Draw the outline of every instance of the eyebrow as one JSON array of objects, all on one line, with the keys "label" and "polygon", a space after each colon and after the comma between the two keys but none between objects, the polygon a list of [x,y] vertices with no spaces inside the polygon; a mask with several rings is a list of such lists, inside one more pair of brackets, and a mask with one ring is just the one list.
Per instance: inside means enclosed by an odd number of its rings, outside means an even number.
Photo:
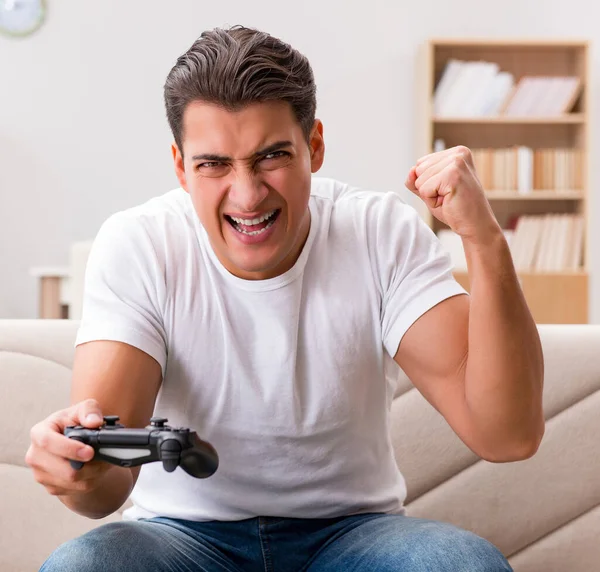
[{"label": "eyebrow", "polygon": [[[276,142],[266,147],[255,152],[250,158],[253,159],[259,158],[284,148],[292,146],[292,142],[286,140]],[[208,153],[205,153],[192,156],[192,161],[199,161],[199,160],[219,162],[228,162],[233,161],[231,157]]]}]

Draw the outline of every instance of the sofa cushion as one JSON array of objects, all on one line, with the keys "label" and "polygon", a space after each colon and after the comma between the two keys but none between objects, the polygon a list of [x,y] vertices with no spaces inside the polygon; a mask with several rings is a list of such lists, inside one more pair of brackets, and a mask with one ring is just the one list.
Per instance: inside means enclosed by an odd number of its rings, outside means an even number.
[{"label": "sofa cushion", "polygon": [[447,480],[407,506],[408,515],[451,522],[491,540],[504,554],[511,555],[600,504],[600,446],[596,436],[600,434],[600,390],[557,415],[547,422],[545,435],[540,450],[530,459],[519,462],[497,464],[480,460]]},{"label": "sofa cushion", "polygon": [[[408,492],[407,504],[477,462],[478,458],[464,445],[439,413],[432,407],[414,387],[401,394],[392,405],[391,431],[396,460],[406,480]],[[600,390],[600,362],[597,357],[600,344],[600,327],[585,325],[544,325],[539,329],[544,349],[545,374],[544,387],[544,409],[547,421]]]},{"label": "sofa cushion", "polygon": [[598,569],[600,560],[598,531],[600,531],[600,505],[569,522],[511,557],[510,562],[516,572],[591,572]]},{"label": "sofa cushion", "polygon": [[78,515],[66,509],[58,499],[50,495],[34,479],[31,471],[23,467],[4,464],[0,464],[0,489],[2,496],[2,533],[0,537],[0,569],[4,572],[15,571],[38,570],[43,560],[60,544],[104,523],[121,520],[121,514],[116,513],[102,520],[92,520]]},{"label": "sofa cushion", "polygon": [[46,359],[71,368],[74,354],[74,344],[79,322],[74,320],[32,319],[2,319],[0,323],[0,351],[18,352]]},{"label": "sofa cushion", "polygon": [[68,367],[45,358],[3,350],[0,354],[0,403],[7,404],[0,420],[0,428],[4,437],[0,441],[0,462],[25,465],[24,457],[30,442],[30,428],[53,412],[68,406],[71,371]]}]

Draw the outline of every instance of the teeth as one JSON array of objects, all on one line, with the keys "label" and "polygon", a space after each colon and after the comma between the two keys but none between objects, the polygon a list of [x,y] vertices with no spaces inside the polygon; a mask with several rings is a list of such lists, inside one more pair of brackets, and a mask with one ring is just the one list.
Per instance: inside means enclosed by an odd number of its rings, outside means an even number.
[{"label": "teeth", "polygon": [[238,226],[233,227],[239,232],[250,236],[252,236],[262,234],[274,224],[274,220],[272,220],[268,222],[268,224],[262,229],[253,231],[249,231],[243,230]]},{"label": "teeth", "polygon": [[237,223],[247,226],[255,225],[259,224],[272,216],[276,211],[275,209],[258,218],[250,219],[239,218],[230,216],[230,218]]}]

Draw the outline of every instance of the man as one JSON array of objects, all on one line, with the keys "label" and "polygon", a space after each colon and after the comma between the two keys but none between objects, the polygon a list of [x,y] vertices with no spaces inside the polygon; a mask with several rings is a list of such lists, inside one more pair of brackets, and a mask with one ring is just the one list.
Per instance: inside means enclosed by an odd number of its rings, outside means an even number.
[{"label": "man", "polygon": [[[98,233],[88,262],[84,308],[73,367],[72,406],[35,425],[26,459],[38,481],[71,510],[95,519],[116,511],[132,493],[133,507],[125,511],[125,521],[103,526],[56,549],[41,570],[269,570],[356,571],[511,570],[506,560],[490,542],[448,524],[407,517],[404,512],[405,485],[394,459],[388,432],[388,412],[394,389],[384,375],[393,359],[475,454],[494,463],[525,459],[535,454],[545,429],[542,408],[542,357],[537,330],[521,293],[506,243],[475,174],[469,149],[460,147],[424,157],[411,169],[405,185],[424,200],[433,214],[463,237],[472,288],[470,297],[453,281],[450,263],[430,229],[394,193],[369,193],[329,179],[312,178],[324,160],[323,125],[315,116],[315,85],[308,60],[288,45],[262,32],[239,27],[205,32],[172,69],[164,86],[167,115],[174,136],[173,157],[180,188],[110,217]],[[93,460],[74,472],[67,459],[91,461],[94,451],[61,435],[65,426],[76,423],[98,428],[103,414],[117,414],[128,428],[146,426],[153,412],[194,430],[218,450],[221,466],[209,479],[195,479],[180,470],[167,474],[159,462],[128,469]]]}]

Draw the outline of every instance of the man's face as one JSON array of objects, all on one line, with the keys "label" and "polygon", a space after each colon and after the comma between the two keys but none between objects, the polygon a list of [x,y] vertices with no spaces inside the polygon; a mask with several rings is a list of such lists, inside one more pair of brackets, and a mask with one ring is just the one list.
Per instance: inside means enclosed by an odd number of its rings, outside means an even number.
[{"label": "man's face", "polygon": [[309,200],[312,174],[321,167],[325,155],[321,122],[316,119],[308,145],[288,103],[272,102],[252,104],[236,112],[227,111],[215,105],[193,101],[184,111],[182,141],[184,161],[175,143],[172,148],[176,173],[182,188],[189,193],[200,221],[208,234],[214,252],[227,270],[238,277],[251,280],[272,278],[292,268],[301,251],[310,229]]}]

